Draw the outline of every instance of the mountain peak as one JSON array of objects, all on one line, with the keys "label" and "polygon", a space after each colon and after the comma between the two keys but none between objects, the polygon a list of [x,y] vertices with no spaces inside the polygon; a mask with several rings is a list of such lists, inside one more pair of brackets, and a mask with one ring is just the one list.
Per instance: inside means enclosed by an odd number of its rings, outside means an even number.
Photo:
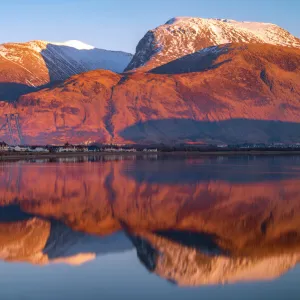
[{"label": "mountain peak", "polygon": [[234,25],[239,25],[243,24],[247,25],[254,25],[252,26],[259,25],[268,25],[268,26],[272,25],[278,27],[280,27],[275,24],[262,22],[250,21],[240,21],[232,19],[224,18],[205,18],[193,17],[181,16],[177,16],[179,17],[174,17],[168,20],[164,25],[171,25],[181,23],[185,23],[192,22],[196,23],[203,22],[207,22],[208,23],[213,22],[228,23]]},{"label": "mountain peak", "polygon": [[179,21],[187,19],[191,19],[191,17],[187,17],[183,16],[184,17],[174,17],[169,20],[165,23],[165,25],[169,25],[174,24]]},{"label": "mountain peak", "polygon": [[148,71],[155,68],[186,55],[196,52],[207,47],[230,43],[261,43],[300,48],[300,40],[285,30],[275,24],[267,23],[243,21],[237,21],[229,19],[210,19],[191,17],[173,17],[164,24],[152,30],[148,31],[138,44],[135,55],[126,70],[133,70],[138,68],[141,71]]}]

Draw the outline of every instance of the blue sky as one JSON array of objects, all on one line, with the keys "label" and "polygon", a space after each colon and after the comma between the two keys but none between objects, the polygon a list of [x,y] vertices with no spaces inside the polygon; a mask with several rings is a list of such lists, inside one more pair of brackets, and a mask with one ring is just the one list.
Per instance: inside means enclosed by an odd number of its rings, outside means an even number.
[{"label": "blue sky", "polygon": [[26,41],[36,39],[61,42],[72,39],[77,39],[97,47],[107,49],[134,52],[137,43],[148,30],[156,27],[175,16],[191,16],[209,18],[227,18],[239,20],[268,22],[280,25],[296,36],[300,37],[300,0],[294,0],[0,0],[0,42]]}]

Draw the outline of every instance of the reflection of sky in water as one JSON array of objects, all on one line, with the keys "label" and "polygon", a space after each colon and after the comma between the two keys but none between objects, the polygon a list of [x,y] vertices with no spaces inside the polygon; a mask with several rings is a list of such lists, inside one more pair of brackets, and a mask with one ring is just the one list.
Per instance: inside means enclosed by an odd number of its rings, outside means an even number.
[{"label": "reflection of sky in water", "polygon": [[180,288],[149,273],[142,266],[138,260],[135,251],[128,251],[123,253],[102,256],[93,261],[78,267],[63,265],[33,266],[26,264],[15,264],[0,262],[0,289],[1,299],[17,299],[44,300],[86,299],[90,300],[103,299],[222,299],[228,300],[251,299],[288,299],[299,299],[300,290],[299,285],[300,267],[295,268],[279,279],[273,281],[214,286],[205,286],[193,288]]}]

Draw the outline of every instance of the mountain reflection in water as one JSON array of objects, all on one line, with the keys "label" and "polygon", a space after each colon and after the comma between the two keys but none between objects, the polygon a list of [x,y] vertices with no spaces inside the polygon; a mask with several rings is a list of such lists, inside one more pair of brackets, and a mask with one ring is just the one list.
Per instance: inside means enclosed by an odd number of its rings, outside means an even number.
[{"label": "mountain reflection in water", "polygon": [[275,157],[269,156],[215,157],[145,156],[116,156],[80,159],[70,158],[66,161],[49,161],[5,163],[0,163],[0,258],[8,262],[25,262],[41,265],[56,263],[80,265],[93,260],[102,255],[135,249],[140,262],[150,271],[161,277],[179,285],[188,286],[262,280],[269,280],[280,276],[296,265],[300,258],[300,157],[289,156]]}]

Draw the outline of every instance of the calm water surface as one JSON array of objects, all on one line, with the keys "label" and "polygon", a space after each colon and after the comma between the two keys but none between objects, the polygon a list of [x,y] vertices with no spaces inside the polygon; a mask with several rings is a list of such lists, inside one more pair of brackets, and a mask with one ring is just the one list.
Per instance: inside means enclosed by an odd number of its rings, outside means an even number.
[{"label": "calm water surface", "polygon": [[300,299],[300,269],[298,265],[300,258],[300,156],[217,156],[213,157],[159,156],[153,154],[146,156],[115,156],[89,157],[0,163],[0,299],[129,299]]}]

